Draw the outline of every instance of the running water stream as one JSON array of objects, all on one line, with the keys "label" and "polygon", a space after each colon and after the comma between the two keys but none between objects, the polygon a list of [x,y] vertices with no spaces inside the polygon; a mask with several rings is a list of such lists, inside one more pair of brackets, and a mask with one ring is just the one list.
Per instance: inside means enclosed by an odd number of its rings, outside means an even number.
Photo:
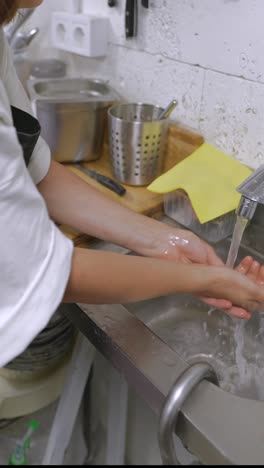
[{"label": "running water stream", "polygon": [[[234,319],[235,323],[234,338],[236,346],[235,353],[235,358],[238,371],[239,375],[240,383],[243,385],[247,385],[251,379],[250,375],[247,371],[247,361],[243,354],[244,347],[245,321],[238,319]],[[236,222],[229,251],[226,263],[227,267],[234,268],[243,235],[248,222],[248,219],[237,216]]]},{"label": "running water stream", "polygon": [[232,238],[231,244],[228,255],[227,259],[226,264],[228,267],[233,268],[235,264],[237,257],[241,241],[246,227],[248,222],[248,219],[237,216],[236,222]]}]

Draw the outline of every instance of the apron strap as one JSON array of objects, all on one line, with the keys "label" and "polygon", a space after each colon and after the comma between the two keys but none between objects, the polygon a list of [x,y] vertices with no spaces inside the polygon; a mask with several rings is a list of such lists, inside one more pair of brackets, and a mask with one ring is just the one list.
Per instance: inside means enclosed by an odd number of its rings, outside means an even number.
[{"label": "apron strap", "polygon": [[13,106],[11,106],[11,110],[13,119],[13,123],[16,130],[18,139],[23,151],[24,159],[27,167],[29,163],[35,147],[39,138],[41,132],[41,128],[38,120],[31,115],[24,111]]}]

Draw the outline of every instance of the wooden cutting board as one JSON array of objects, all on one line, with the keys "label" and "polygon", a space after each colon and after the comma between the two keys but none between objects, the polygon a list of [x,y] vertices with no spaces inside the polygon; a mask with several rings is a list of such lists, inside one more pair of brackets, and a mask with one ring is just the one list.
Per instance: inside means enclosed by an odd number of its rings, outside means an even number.
[{"label": "wooden cutting board", "polygon": [[[144,187],[130,186],[123,184],[126,189],[126,194],[121,197],[116,194],[99,183],[70,164],[64,165],[88,183],[95,187],[110,198],[139,213],[152,217],[156,216],[163,213],[163,199],[162,195],[153,193],[149,191]],[[164,173],[176,164],[188,156],[201,145],[204,141],[203,137],[199,134],[188,129],[177,125],[172,122],[169,127],[165,158]],[[83,165],[104,175],[114,178],[111,172],[109,153],[107,141],[105,141],[103,148],[103,153],[101,158],[96,161],[85,163]],[[61,224],[60,228],[65,235],[73,240],[76,246],[87,246],[92,243],[94,239],[85,234],[76,231]]]}]

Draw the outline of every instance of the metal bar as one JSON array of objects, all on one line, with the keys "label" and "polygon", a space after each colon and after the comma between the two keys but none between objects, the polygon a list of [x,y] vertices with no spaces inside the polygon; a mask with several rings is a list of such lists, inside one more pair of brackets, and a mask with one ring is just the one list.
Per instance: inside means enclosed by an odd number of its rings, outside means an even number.
[{"label": "metal bar", "polygon": [[102,305],[72,304],[64,307],[66,314],[78,328],[106,358],[142,396],[155,413],[160,413],[164,400],[175,380],[187,366],[177,353],[169,347],[161,340],[141,321],[120,304],[110,305]]},{"label": "metal bar", "polygon": [[166,399],[160,415],[158,435],[159,435],[159,443],[162,461],[164,465],[180,465],[174,446],[173,436],[176,429],[179,413],[184,403],[194,389],[202,380],[207,379],[217,384],[217,377],[212,367],[205,363],[195,363],[185,370],[181,376],[176,381],[169,393]]},{"label": "metal bar", "polygon": [[125,448],[126,440],[127,418],[128,390],[128,385],[124,378],[113,368],[110,377],[110,384],[108,406],[107,436],[106,447],[106,453],[105,464],[114,466],[119,465],[125,465]]},{"label": "metal bar", "polygon": [[81,333],[78,337],[72,357],[69,366],[62,394],[60,398],[56,412],[43,458],[42,465],[62,465],[64,460],[65,453],[69,444],[82,399],[85,386],[92,366],[94,355],[94,348]]}]

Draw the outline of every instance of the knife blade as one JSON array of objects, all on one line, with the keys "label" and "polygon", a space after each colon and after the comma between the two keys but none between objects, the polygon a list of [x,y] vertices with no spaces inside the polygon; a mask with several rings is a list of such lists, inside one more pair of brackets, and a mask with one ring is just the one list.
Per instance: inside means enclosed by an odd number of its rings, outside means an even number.
[{"label": "knife blade", "polygon": [[109,177],[99,173],[86,167],[79,163],[74,163],[74,166],[100,183],[120,196],[122,196],[126,193],[126,189],[120,184]]}]

